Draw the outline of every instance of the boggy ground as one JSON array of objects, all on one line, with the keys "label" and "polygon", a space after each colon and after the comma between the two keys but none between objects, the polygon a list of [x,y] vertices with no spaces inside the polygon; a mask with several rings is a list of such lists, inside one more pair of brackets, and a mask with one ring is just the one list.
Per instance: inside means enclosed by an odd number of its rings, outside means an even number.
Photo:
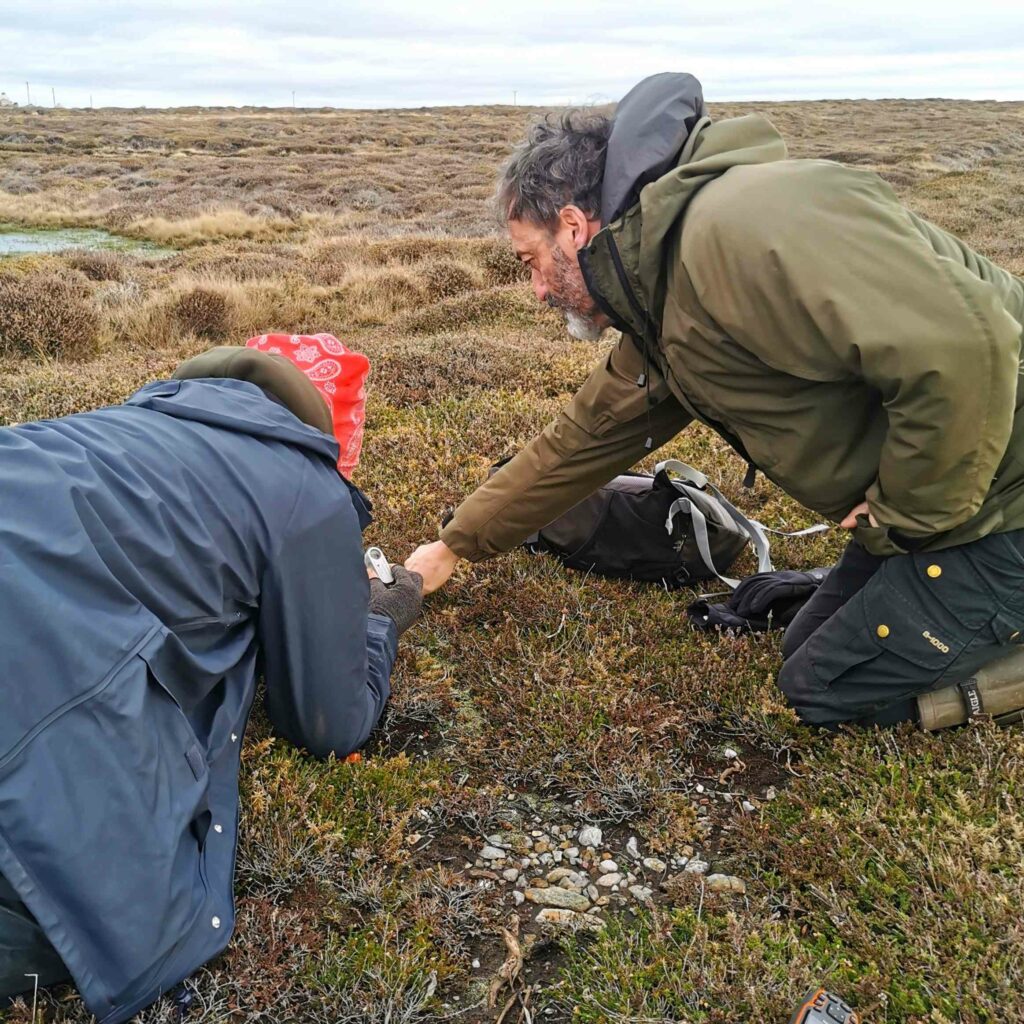
[{"label": "boggy ground", "polygon": [[[238,928],[227,954],[196,977],[194,1018],[215,1021],[407,1022],[458,1021],[705,1022],[784,1021],[810,984],[830,984],[874,1022],[1008,1022],[1022,1019],[1024,738],[985,725],[934,738],[903,731],[819,737],[800,727],[777,695],[778,638],[713,638],[691,631],[682,612],[692,593],[585,578],[524,554],[462,570],[403,643],[389,712],[361,764],[318,763],[270,735],[258,711],[248,733],[242,778],[243,832],[238,869]],[[82,253],[0,262],[0,423],[64,414],[116,401],[201,348],[268,330],[333,331],[374,361],[366,446],[357,479],[377,504],[369,539],[401,558],[500,457],[518,449],[568,397],[599,353],[567,339],[556,317],[538,308],[494,228],[486,204],[496,166],[533,111],[471,108],[401,111],[0,112],[0,218],[24,225],[99,225],[181,248],[169,259]],[[759,108],[787,134],[794,155],[836,158],[878,170],[915,208],[1021,275],[1024,271],[1024,104],[889,101],[716,106],[716,117]],[[744,492],[741,466],[713,435],[693,429],[665,450],[705,468],[745,510],[776,526],[805,527],[813,518],[764,481]],[[604,924],[597,930],[538,925],[539,900],[556,887]],[[782,566],[826,565],[842,547],[838,534],[777,544]],[[45,1020],[85,1021],[74,994],[57,991],[43,1000]],[[514,998],[498,972],[512,951],[523,956]],[[604,853],[616,862],[622,885],[595,887]],[[175,1019],[166,1001],[142,1016],[149,1023]],[[585,825],[603,830],[592,854],[578,836]],[[13,1008],[8,1021],[28,1022],[29,1009]]]}]

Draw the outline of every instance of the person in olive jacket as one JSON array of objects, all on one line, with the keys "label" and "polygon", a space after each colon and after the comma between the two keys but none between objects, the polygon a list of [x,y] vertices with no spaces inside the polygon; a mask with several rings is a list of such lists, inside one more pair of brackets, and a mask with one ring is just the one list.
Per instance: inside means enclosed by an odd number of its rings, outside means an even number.
[{"label": "person in olive jacket", "polygon": [[420,612],[421,580],[399,568],[391,590],[366,575],[360,535],[370,518],[366,500],[337,470],[338,449],[327,406],[305,375],[284,359],[245,349],[223,349],[184,364],[176,379],[148,384],[120,406],[0,430],[0,914],[0,998],[40,985],[71,981],[102,1024],[124,1022],[224,949],[232,932],[240,750],[259,675],[266,681],[266,708],[275,732],[318,757],[347,755],[364,744],[387,702],[399,636]]},{"label": "person in olive jacket", "polygon": [[696,420],[716,430],[743,459],[808,508],[852,531],[852,541],[836,570],[790,628],[779,685],[808,723],[914,718],[914,695],[970,675],[979,664],[1010,649],[1024,628],[1024,392],[1019,389],[1024,282],[908,210],[878,175],[825,160],[790,159],[774,125],[758,114],[713,122],[707,115],[699,84],[689,75],[662,74],[643,80],[620,103],[613,119],[586,110],[538,123],[504,168],[497,196],[515,251],[530,270],[536,298],[564,311],[572,335],[596,340],[608,326],[623,333],[563,413],[510,462],[463,502],[436,542],[420,547],[405,564],[423,575],[428,593],[445,583],[459,558],[477,561],[508,551]]}]

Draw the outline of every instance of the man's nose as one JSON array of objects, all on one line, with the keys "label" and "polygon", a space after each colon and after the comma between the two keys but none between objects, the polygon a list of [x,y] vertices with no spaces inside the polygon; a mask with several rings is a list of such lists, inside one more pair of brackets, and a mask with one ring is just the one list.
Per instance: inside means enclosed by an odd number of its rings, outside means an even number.
[{"label": "man's nose", "polygon": [[542,303],[545,302],[548,296],[548,289],[542,277],[537,271],[533,271],[531,281],[534,293],[538,301]]}]

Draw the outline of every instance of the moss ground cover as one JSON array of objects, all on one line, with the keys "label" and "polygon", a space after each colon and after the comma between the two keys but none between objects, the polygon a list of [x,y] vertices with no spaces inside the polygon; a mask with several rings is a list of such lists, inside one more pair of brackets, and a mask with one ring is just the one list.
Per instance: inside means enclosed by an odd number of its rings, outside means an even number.
[{"label": "moss ground cover", "polygon": [[[459,573],[403,644],[390,709],[360,764],[318,763],[271,736],[258,709],[244,751],[237,932],[226,955],[195,978],[196,1020],[343,1022],[497,1021],[510,989],[488,999],[514,936],[524,957],[517,985],[536,1019],[595,1023],[784,1021],[810,983],[831,984],[875,1023],[1009,1022],[1021,1019],[1024,742],[1020,731],[978,727],[947,736],[859,733],[821,739],[798,725],[777,694],[778,638],[713,638],[689,631],[682,610],[693,594],[580,577],[521,553]],[[331,330],[374,361],[360,483],[375,499],[377,518],[367,538],[398,558],[422,540],[495,460],[520,448],[580,383],[599,351],[568,339],[556,315],[537,306],[490,220],[485,199],[495,167],[532,112],[477,108],[402,112],[230,111],[9,113],[0,118],[0,218],[8,222],[110,228],[182,248],[170,258],[74,253],[25,257],[0,266],[0,424],[63,415],[117,401],[201,349],[269,330]],[[894,102],[761,104],[788,137],[794,155],[839,159],[877,169],[917,211],[1024,275],[1024,104]],[[644,875],[651,898],[610,901],[601,932],[552,932],[536,923],[538,908],[476,859],[491,836],[514,847],[548,824],[603,829],[603,842],[621,863],[629,839],[667,865],[663,876]],[[699,428],[665,450],[702,467],[747,511],[773,526],[806,527],[814,518],[765,481],[743,490],[744,466]],[[781,566],[827,565],[843,544],[836,533],[776,545]],[[683,852],[745,882],[745,892],[712,892],[705,876],[672,866]],[[44,998],[44,1019],[69,1023],[88,1019],[73,994],[57,991]],[[148,1023],[174,1019],[166,1002],[142,1015]],[[27,1024],[29,1009],[15,1006],[5,1019]],[[504,1020],[526,1020],[518,1002]]]}]

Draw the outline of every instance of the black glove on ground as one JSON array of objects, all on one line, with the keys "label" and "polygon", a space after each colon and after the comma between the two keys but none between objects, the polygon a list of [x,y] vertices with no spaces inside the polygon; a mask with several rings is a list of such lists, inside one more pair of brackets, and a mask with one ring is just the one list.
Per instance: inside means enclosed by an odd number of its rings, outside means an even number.
[{"label": "black glove on ground", "polygon": [[710,604],[705,598],[692,603],[687,610],[691,623],[703,630],[723,629],[739,633],[762,632],[787,626],[828,575],[829,569],[819,568],[806,572],[783,570],[757,574],[744,579],[724,603]]},{"label": "black glove on ground", "polygon": [[395,580],[394,585],[386,586],[377,578],[370,579],[370,611],[377,614],[386,615],[394,620],[400,636],[414,623],[421,613],[423,598],[423,579],[419,574],[408,572],[403,566],[395,565],[391,567]]}]

